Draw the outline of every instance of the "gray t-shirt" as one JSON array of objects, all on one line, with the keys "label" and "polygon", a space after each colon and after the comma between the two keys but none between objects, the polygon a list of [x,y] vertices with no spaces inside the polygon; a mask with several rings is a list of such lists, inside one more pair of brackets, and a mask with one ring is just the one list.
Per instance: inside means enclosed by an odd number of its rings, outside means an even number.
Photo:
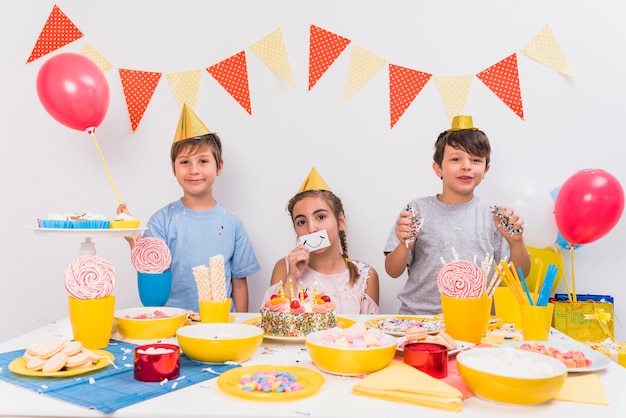
[{"label": "gray t-shirt", "polygon": [[[449,262],[455,259],[455,251],[460,260],[475,261],[479,266],[487,255],[493,255],[495,265],[509,256],[509,247],[507,242],[497,230],[495,226],[489,204],[476,196],[469,202],[464,204],[446,204],[441,202],[434,196],[416,198],[407,204],[423,217],[423,225],[416,242],[408,255],[408,275],[406,283],[397,296],[401,303],[399,314],[408,314],[435,315],[441,313],[441,304],[439,291],[437,285],[437,276],[443,265],[442,261]],[[385,254],[393,251],[400,242],[395,235],[395,221],[384,249]],[[488,279],[492,276],[492,267]]]}]

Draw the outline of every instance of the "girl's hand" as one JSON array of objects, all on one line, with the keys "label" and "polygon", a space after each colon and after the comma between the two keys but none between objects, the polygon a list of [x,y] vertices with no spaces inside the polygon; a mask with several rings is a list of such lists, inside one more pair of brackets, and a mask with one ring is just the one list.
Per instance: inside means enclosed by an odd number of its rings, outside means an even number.
[{"label": "girl's hand", "polygon": [[305,267],[309,264],[309,260],[310,254],[309,249],[303,245],[299,245],[290,252],[288,256],[289,270],[285,282],[288,282],[290,280],[295,284],[300,278],[303,272]]}]

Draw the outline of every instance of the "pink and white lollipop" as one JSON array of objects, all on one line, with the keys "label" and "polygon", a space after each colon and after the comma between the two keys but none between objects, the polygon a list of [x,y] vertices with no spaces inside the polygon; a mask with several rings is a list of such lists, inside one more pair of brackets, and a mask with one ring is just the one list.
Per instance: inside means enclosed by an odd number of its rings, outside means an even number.
[{"label": "pink and white lollipop", "polygon": [[438,274],[437,283],[440,294],[453,298],[476,298],[482,296],[484,289],[484,274],[481,268],[473,262],[462,260],[457,260],[445,264]]},{"label": "pink and white lollipop", "polygon": [[138,272],[145,273],[161,273],[170,268],[171,262],[171,255],[168,245],[162,240],[155,237],[148,237],[140,239],[136,242],[131,251],[131,261],[134,267]]},{"label": "pink and white lollipop", "polygon": [[65,287],[69,294],[77,299],[95,299],[107,297],[111,294],[114,288],[116,280],[116,271],[112,263],[105,259],[94,255],[84,255],[76,258],[66,267],[64,277]]}]

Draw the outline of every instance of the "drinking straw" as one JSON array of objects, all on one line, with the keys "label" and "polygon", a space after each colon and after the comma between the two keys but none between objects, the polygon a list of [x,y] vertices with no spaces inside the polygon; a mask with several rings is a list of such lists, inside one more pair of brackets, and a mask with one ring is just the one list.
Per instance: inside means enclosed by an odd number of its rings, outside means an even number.
[{"label": "drinking straw", "polygon": [[521,268],[518,268],[517,271],[519,274],[519,278],[522,284],[527,297],[531,306],[533,306],[533,301],[528,288],[523,272]]},{"label": "drinking straw", "polygon": [[543,266],[543,261],[540,261],[538,265],[537,277],[535,283],[534,293],[535,295],[535,305],[537,305],[537,300],[538,302],[539,296],[540,283],[542,280],[543,270],[544,264]]},{"label": "drinking straw", "polygon": [[513,294],[518,300],[521,304],[527,304],[527,300],[523,297],[522,290],[520,287],[519,282],[517,282],[509,270],[506,262],[502,261],[499,266],[494,266],[500,277],[505,283],[511,290]]},{"label": "drinking straw", "polygon": [[555,264],[549,264],[546,274],[540,293],[537,304],[537,306],[546,306],[548,302],[549,298],[549,294],[555,279],[558,269]]}]

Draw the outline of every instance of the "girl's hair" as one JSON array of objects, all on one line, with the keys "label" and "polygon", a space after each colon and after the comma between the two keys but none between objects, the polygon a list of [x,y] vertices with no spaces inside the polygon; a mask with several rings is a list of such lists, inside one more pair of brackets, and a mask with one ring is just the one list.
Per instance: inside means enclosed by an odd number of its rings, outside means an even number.
[{"label": "girl's hair", "polygon": [[217,169],[221,168],[222,162],[222,147],[220,137],[215,133],[210,133],[203,135],[189,138],[172,143],[170,157],[173,164],[176,159],[184,150],[191,154],[195,153],[200,147],[208,146],[211,150],[217,165]]},{"label": "girl's hair", "polygon": [[[306,190],[293,196],[288,203],[287,210],[291,218],[293,219],[293,209],[296,203],[307,197],[321,197],[330,207],[338,223],[341,214],[345,215],[342,202],[334,193],[328,190]],[[342,255],[349,271],[350,278],[349,282],[352,287],[357,282],[359,275],[357,267],[350,259],[348,253],[348,246],[346,232],[344,231],[339,231],[339,235],[342,252]]]},{"label": "girl's hair", "polygon": [[466,129],[457,131],[445,131],[439,134],[434,146],[435,151],[433,158],[436,163],[441,166],[443,161],[445,146],[448,145],[456,149],[462,150],[473,156],[485,158],[485,163],[487,167],[490,162],[490,154],[491,150],[488,138],[484,132],[480,130],[473,130]]}]

